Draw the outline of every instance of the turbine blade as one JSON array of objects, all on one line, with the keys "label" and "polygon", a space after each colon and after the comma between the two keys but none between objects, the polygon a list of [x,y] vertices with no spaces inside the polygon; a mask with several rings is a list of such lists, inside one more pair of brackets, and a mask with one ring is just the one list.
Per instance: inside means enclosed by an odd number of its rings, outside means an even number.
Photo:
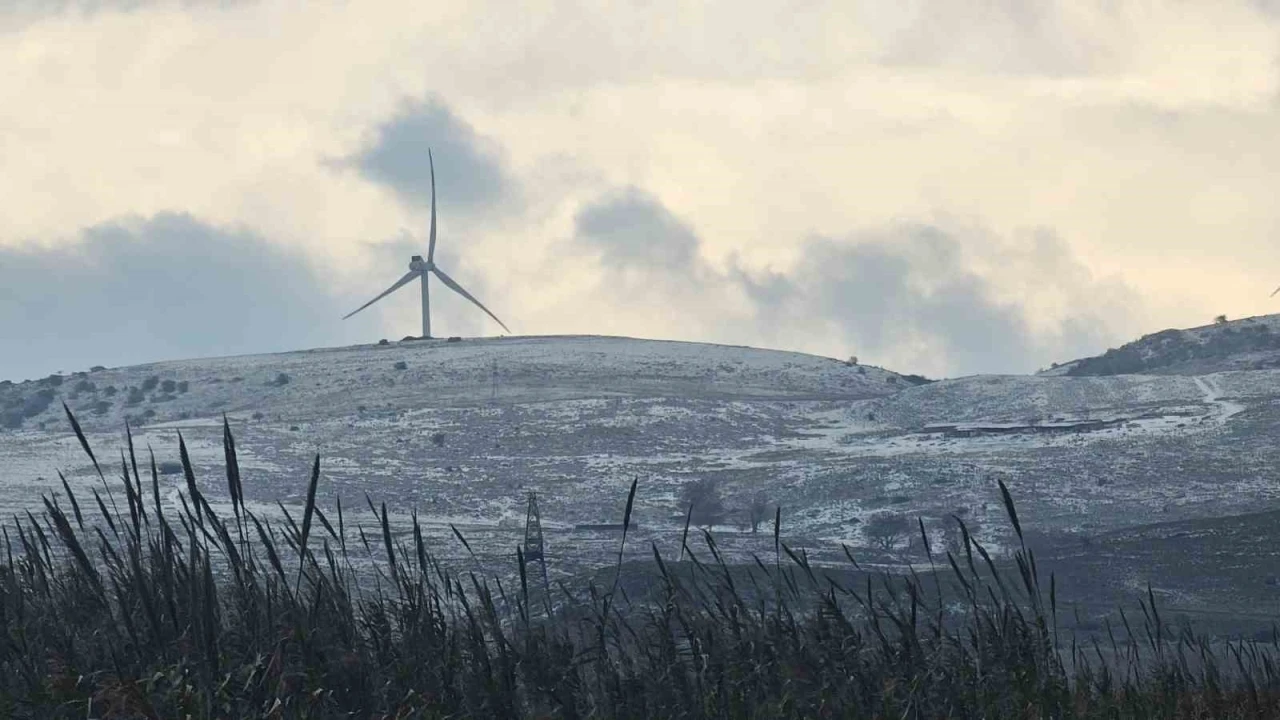
[{"label": "turbine blade", "polygon": [[1274,297],[1277,293],[1280,293],[1280,287],[1279,287],[1275,290],[1274,290],[1270,297]]},{"label": "turbine blade", "polygon": [[473,296],[469,293],[443,271],[437,267],[431,269],[445,285],[473,303],[481,309],[499,324],[509,334],[511,333],[510,329],[498,318]]},{"label": "turbine blade", "polygon": [[410,271],[389,288],[351,313],[343,317],[344,320],[354,315],[395,291],[420,275],[418,271]]},{"label": "turbine blade", "polygon": [[433,161],[430,149],[428,149],[431,186],[431,208],[428,262],[433,261],[437,235],[436,210],[436,198]]}]

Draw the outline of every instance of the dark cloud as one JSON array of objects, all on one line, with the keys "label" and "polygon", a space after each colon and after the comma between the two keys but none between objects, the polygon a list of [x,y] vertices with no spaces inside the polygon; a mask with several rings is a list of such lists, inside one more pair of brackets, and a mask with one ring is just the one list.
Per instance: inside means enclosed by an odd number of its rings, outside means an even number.
[{"label": "dark cloud", "polygon": [[693,271],[698,260],[699,240],[692,229],[669,211],[659,200],[636,188],[628,188],[608,195],[584,207],[575,218],[575,234],[578,241],[599,254],[604,265],[614,269],[640,267],[684,272]]},{"label": "dark cloud", "polygon": [[[863,358],[917,358],[904,371],[943,369],[950,375],[1033,371],[1048,363],[1098,351],[1115,338],[1112,330],[1136,304],[1129,290],[1117,281],[1097,280],[1058,237],[1042,230],[1012,246],[974,230],[952,232],[933,225],[905,225],[873,235],[838,239],[817,237],[804,241],[799,262],[785,274],[769,273],[758,277],[739,269],[733,273],[754,303],[759,323],[795,342],[798,330],[839,335]],[[1044,323],[1033,315],[1045,297],[1058,301],[1065,309]]]},{"label": "dark cloud", "polygon": [[883,357],[914,346],[940,360],[955,373],[1022,371],[1033,369],[1035,344],[1020,308],[995,300],[986,280],[967,270],[958,262],[959,246],[935,228],[919,227],[907,230],[889,241],[851,243],[819,238],[805,242],[801,262],[783,277],[773,277],[769,295],[762,294],[759,284],[748,280],[749,293],[755,300],[759,320],[774,326],[836,330],[865,358]]},{"label": "dark cloud", "polygon": [[358,154],[343,164],[356,167],[365,178],[391,189],[403,202],[420,207],[429,207],[431,187],[428,148],[435,160],[437,201],[441,215],[454,211],[464,212],[482,207],[489,208],[514,199],[517,194],[517,186],[507,174],[501,148],[494,142],[476,134],[470,125],[454,114],[440,101],[434,99],[405,106],[393,119],[378,128],[372,141]]},{"label": "dark cloud", "polygon": [[[902,365],[900,371],[959,374],[1033,371],[1049,362],[1098,352],[1116,339],[1111,330],[1136,302],[1120,283],[1098,281],[1054,233],[1038,231],[1009,244],[972,227],[955,230],[927,224],[904,225],[844,238],[813,237],[803,241],[797,262],[784,271],[746,269],[735,259],[723,273],[702,260],[697,234],[653,197],[634,188],[608,195],[582,209],[577,218],[575,244],[592,248],[611,277],[609,293],[660,304],[673,316],[696,307],[697,322],[718,340],[779,347],[814,347],[814,338],[849,348],[865,361]],[[1034,314],[1046,296],[1066,308],[1047,323],[1037,323]],[[746,298],[747,319],[730,310],[734,297]]]},{"label": "dark cloud", "polygon": [[275,246],[253,233],[216,228],[184,214],[161,214],[149,219],[131,219],[94,226],[84,231],[76,245],[54,249],[0,248],[0,336],[5,350],[0,355],[0,378],[21,379],[101,365],[119,365],[179,358],[290,350],[372,339],[357,326],[339,321],[350,298],[335,295],[325,277],[302,256]]}]

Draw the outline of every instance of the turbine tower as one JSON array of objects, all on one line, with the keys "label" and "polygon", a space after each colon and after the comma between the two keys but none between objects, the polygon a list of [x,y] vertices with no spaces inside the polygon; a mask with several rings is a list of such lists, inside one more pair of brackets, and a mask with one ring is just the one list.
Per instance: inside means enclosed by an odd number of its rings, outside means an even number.
[{"label": "turbine tower", "polygon": [[507,333],[511,332],[504,323],[478,300],[437,266],[434,262],[434,255],[436,243],[436,202],[433,159],[428,149],[431,184],[431,211],[428,255],[425,261],[420,255],[412,256],[408,272],[388,289],[343,318],[344,320],[356,314],[400,288],[416,279],[421,279],[422,327],[422,338],[431,338],[429,286],[429,277],[433,272],[442,283],[477,306],[499,324]]}]

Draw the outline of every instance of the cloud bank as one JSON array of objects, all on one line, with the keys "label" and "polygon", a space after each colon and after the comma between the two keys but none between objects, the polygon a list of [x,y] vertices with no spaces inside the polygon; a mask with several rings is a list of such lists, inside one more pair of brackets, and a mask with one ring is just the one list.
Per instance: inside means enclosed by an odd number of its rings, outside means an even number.
[{"label": "cloud bank", "polygon": [[[213,234],[255,237],[262,254],[308,269],[343,315],[398,277],[409,254],[426,249],[426,145],[437,148],[441,247],[447,270],[521,333],[592,332],[766,345],[844,356],[931,374],[1031,369],[1163,328],[1279,310],[1266,296],[1280,280],[1280,208],[1271,196],[1280,179],[1280,19],[1273,2],[1162,3],[1134,2],[813,2],[800,7],[721,1],[593,4],[566,2],[432,4],[200,0],[69,0],[0,6],[0,203],[0,272],[25,283],[18,303],[51,302],[12,268],[81,267],[114,226],[140,235],[158,218],[184,217]],[[0,311],[0,339],[47,373],[78,360],[51,346],[44,327]],[[347,323],[361,340],[407,335],[418,327],[414,299],[397,297]],[[347,326],[240,345],[219,342],[213,352],[344,342]],[[460,334],[493,331],[483,318],[440,292],[438,324]],[[136,357],[210,352],[182,335],[157,339]],[[138,303],[90,272],[86,283],[115,304]]]},{"label": "cloud bank", "polygon": [[393,117],[376,129],[373,140],[349,161],[366,178],[393,191],[402,201],[429,210],[431,199],[431,183],[429,151],[437,164],[437,203],[440,208],[470,210],[494,206],[513,197],[516,188],[504,169],[501,148],[493,141],[483,138],[439,100],[434,99],[408,104]]},{"label": "cloud bank", "polygon": [[[612,274],[617,306],[639,301],[663,309],[672,317],[687,318],[686,304],[697,308],[696,332],[716,334],[724,341],[751,342],[837,354],[842,347],[866,360],[904,371],[941,375],[1030,371],[1054,361],[1092,352],[1117,336],[1130,311],[1139,304],[1131,289],[1118,280],[1094,278],[1059,236],[1042,228],[1011,241],[954,220],[940,224],[904,224],[838,237],[812,236],[802,239],[797,259],[783,270],[745,268],[736,259],[720,272],[703,259],[701,239],[657,199],[633,187],[603,196],[577,215],[575,243],[594,250],[603,271]],[[1002,273],[1012,269],[1016,282]]]},{"label": "cloud bank", "polygon": [[95,364],[114,366],[179,358],[289,350],[354,340],[358,334],[338,324],[344,298],[329,291],[325,275],[306,260],[250,232],[216,227],[185,214],[167,213],[144,219],[127,219],[86,228],[74,244],[52,248],[0,248],[0,326],[6,338],[17,338],[0,357],[0,378],[25,379],[60,371],[84,370]]}]

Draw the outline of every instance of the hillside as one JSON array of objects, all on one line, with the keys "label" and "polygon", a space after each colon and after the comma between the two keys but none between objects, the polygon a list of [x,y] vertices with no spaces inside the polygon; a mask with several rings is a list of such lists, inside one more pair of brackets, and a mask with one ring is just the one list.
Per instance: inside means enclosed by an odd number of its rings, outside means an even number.
[{"label": "hillside", "polygon": [[1222,371],[1267,369],[1280,367],[1280,315],[1266,315],[1187,329],[1169,329],[1153,333],[1097,356],[1070,361],[1042,373],[1046,375],[1091,376],[1138,374],[1183,375],[1198,375]]},{"label": "hillside", "polygon": [[[519,539],[527,490],[539,491],[546,525],[554,530],[612,522],[630,480],[643,475],[648,491],[637,503],[637,515],[656,527],[679,513],[679,488],[692,477],[710,477],[723,485],[735,526],[742,510],[740,498],[759,493],[778,498],[781,476],[795,471],[795,459],[774,459],[769,453],[792,452],[794,441],[848,403],[889,395],[912,382],[888,371],[805,354],[716,345],[601,337],[533,337],[406,342],[267,355],[205,359],[106,369],[0,387],[0,408],[11,426],[0,431],[0,466],[6,469],[0,511],[38,507],[40,494],[58,490],[57,470],[82,487],[95,485],[98,479],[70,433],[60,402],[68,402],[103,457],[119,449],[126,420],[133,427],[137,448],[154,447],[163,472],[177,460],[176,435],[181,431],[208,496],[223,497],[221,423],[225,413],[236,433],[249,499],[267,514],[298,500],[312,453],[322,455],[321,499],[359,503],[366,493],[404,513],[417,507],[427,523],[447,534],[450,522],[479,532],[478,544],[505,554]],[[180,474],[161,478],[172,502],[184,489]],[[595,535],[578,533],[560,542],[593,544]]]},{"label": "hillside", "polygon": [[[1138,532],[1151,523],[1204,523],[1212,534],[1230,517],[1280,510],[1280,490],[1270,478],[1280,459],[1280,370],[1097,376],[978,376],[921,384],[886,370],[801,354],[725,346],[599,337],[542,337],[411,342],[113,368],[0,387],[0,410],[13,426],[0,431],[0,514],[40,508],[40,496],[60,490],[59,470],[83,493],[100,484],[60,411],[63,399],[76,411],[109,473],[128,419],[145,468],[147,448],[155,448],[165,500],[178,507],[186,484],[175,468],[178,432],[186,439],[203,494],[226,507],[221,425],[224,412],[236,435],[248,505],[267,517],[300,506],[313,456],[321,454],[320,505],[331,509],[338,501],[367,522],[365,496],[388,505],[392,526],[404,528],[415,510],[425,531],[470,569],[500,568],[523,538],[526,493],[538,492],[552,575],[568,579],[616,559],[618,522],[630,483],[638,481],[629,554],[644,560],[652,543],[677,552],[692,482],[715,487],[706,518],[724,555],[746,562],[773,553],[771,532],[750,530],[766,512],[781,506],[787,542],[820,564],[842,562],[847,544],[867,567],[897,568],[924,561],[909,532],[885,539],[867,528],[882,518],[919,519],[936,542],[954,541],[957,515],[998,553],[1011,542],[994,480],[1008,482],[1027,526],[1065,562],[1076,564],[1081,541]],[[1181,594],[1187,612],[1218,602],[1185,582],[1098,540],[1088,566],[1106,567],[1126,589],[1139,579]],[[1259,554],[1247,571],[1280,577],[1274,557]],[[1186,559],[1210,568],[1219,543],[1186,546],[1206,557]],[[465,533],[475,556],[454,540],[451,525]],[[1220,336],[1223,327],[1185,331]],[[1236,337],[1268,332],[1236,329]]]},{"label": "hillside", "polygon": [[177,361],[110,369],[102,368],[16,384],[0,380],[0,429],[59,427],[64,418],[59,401],[66,401],[88,428],[119,428],[126,419],[136,426],[255,412],[300,422],[350,413],[370,413],[484,402],[500,398],[504,402],[533,402],[605,396],[686,395],[747,398],[822,397],[866,398],[889,394],[908,381],[889,371],[804,354],[709,344],[602,337],[571,336],[418,341],[262,355]]}]

